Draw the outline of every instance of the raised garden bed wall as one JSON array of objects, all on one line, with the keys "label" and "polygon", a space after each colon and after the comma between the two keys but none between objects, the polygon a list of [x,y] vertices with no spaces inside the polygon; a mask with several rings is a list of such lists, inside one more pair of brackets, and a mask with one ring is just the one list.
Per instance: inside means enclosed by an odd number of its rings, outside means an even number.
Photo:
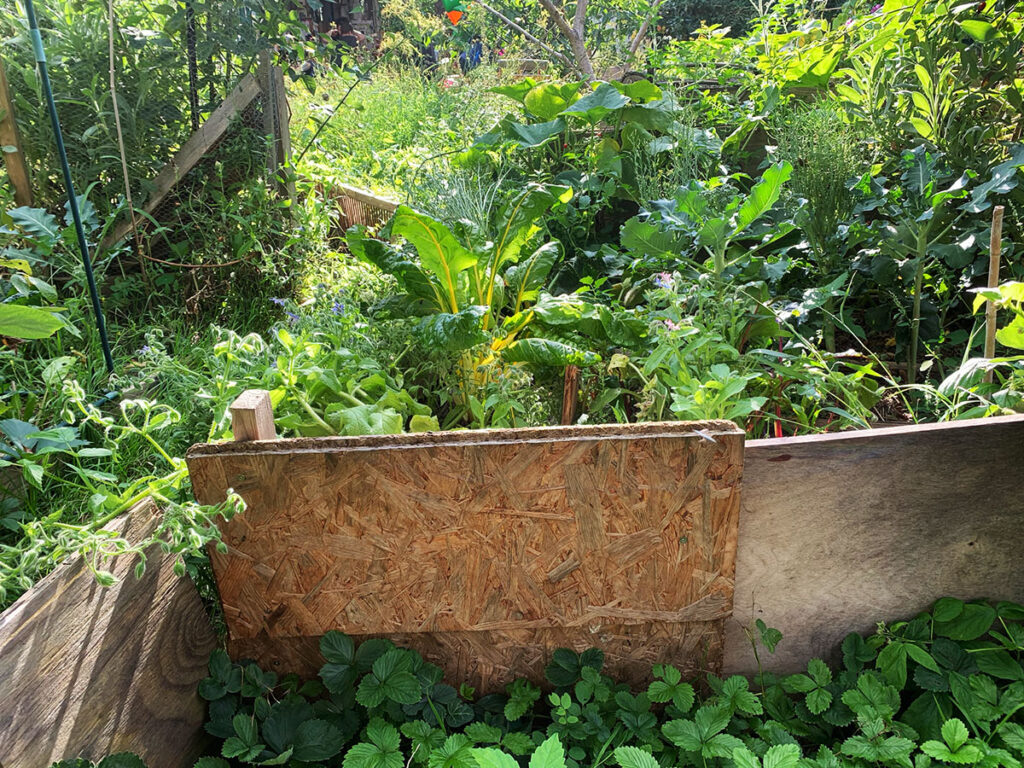
[{"label": "raised garden bed wall", "polygon": [[657,662],[673,662],[690,674],[721,669],[726,616],[731,615],[743,434],[730,422],[702,422],[263,441],[193,446],[187,457],[197,499],[204,503],[221,500],[231,487],[248,503],[246,512],[221,528],[228,553],[210,553],[229,629],[229,650],[235,658],[251,657],[275,671],[312,675],[321,666],[317,640],[333,628],[361,638],[384,635],[443,667],[450,681],[468,682],[481,691],[500,689],[516,675],[538,679],[555,647],[602,647],[610,673],[638,684]]},{"label": "raised garden bed wall", "polygon": [[784,634],[774,654],[760,653],[765,669],[783,673],[804,670],[810,657],[830,658],[847,632],[873,632],[878,620],[908,618],[945,595],[1024,602],[1024,415],[987,419],[746,442],[733,617],[728,623],[724,669],[729,672],[755,674],[757,667],[744,630],[760,618]]},{"label": "raised garden bed wall", "polygon": [[[204,746],[205,706],[196,693],[199,681],[207,675],[207,661],[216,641],[206,613],[192,582],[174,574],[172,558],[156,548],[148,552],[148,567],[141,581],[134,577],[135,558],[116,558],[111,569],[119,581],[113,588],[101,588],[80,558],[58,567],[0,615],[0,765],[4,768],[44,768],[61,759],[83,757],[96,761],[108,754],[132,750],[142,756],[149,768],[185,768],[192,765]],[[156,506],[147,500],[109,526],[132,540],[143,537],[155,522]]]}]

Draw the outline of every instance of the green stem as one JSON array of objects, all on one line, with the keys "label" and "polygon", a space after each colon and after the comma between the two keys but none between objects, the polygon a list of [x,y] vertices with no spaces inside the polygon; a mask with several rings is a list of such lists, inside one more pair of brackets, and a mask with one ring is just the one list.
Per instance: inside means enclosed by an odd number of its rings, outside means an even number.
[{"label": "green stem", "polygon": [[[292,393],[296,399],[303,408],[320,427],[326,430],[328,434],[335,435],[337,434],[336,430],[332,427],[318,415],[309,403],[297,389],[292,388]],[[347,396],[358,405],[363,405],[350,396]]]},{"label": "green stem", "polygon": [[923,277],[925,268],[924,255],[919,253],[915,270],[912,317],[910,332],[910,341],[908,353],[908,365],[907,380],[910,385],[914,385],[916,381],[918,358],[918,348],[921,314],[921,296],[923,285]]}]

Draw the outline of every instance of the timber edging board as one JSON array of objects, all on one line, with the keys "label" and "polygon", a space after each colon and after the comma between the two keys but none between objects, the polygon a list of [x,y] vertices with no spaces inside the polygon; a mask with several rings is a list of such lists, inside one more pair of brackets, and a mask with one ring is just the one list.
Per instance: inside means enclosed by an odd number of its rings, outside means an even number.
[{"label": "timber edging board", "polygon": [[[198,682],[206,676],[208,659],[216,641],[205,610],[191,581],[173,574],[173,558],[155,547],[148,552],[148,566],[142,580],[134,577],[135,557],[115,559],[110,569],[120,580],[114,587],[101,588],[80,558],[62,564],[0,615],[0,764],[5,768],[44,768],[61,759],[83,757],[96,761],[108,754],[129,751],[140,754],[149,768],[184,768],[192,765],[204,745],[205,704],[197,697]],[[148,499],[109,526],[133,541],[153,528],[158,510]]]},{"label": "timber edging board", "polygon": [[275,671],[314,675],[320,664],[315,644],[326,630],[339,629],[360,638],[383,635],[414,649],[444,668],[450,680],[471,683],[480,691],[495,690],[517,675],[539,679],[550,652],[559,646],[604,648],[608,673],[638,683],[649,675],[652,662],[676,662],[689,674],[720,669],[724,620],[730,614],[744,434],[730,422],[678,423],[474,431],[351,438],[272,440],[194,446],[186,455],[195,493],[201,503],[220,501],[231,487],[247,501],[247,511],[221,527],[228,554],[210,552],[229,630],[231,655],[253,658]]},{"label": "timber edging board", "polygon": [[873,632],[877,621],[909,618],[943,596],[1001,599],[1024,602],[1024,484],[1024,415],[746,442],[733,618],[727,622],[725,668],[728,673],[756,674],[757,668],[744,629],[760,618],[784,634],[774,654],[760,653],[765,670],[782,673],[802,671],[811,657],[829,658],[848,632]]}]

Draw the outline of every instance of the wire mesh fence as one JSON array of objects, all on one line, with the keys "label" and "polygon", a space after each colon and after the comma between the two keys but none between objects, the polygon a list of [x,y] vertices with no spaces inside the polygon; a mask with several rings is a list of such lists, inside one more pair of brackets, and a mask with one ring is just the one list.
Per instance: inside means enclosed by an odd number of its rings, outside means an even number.
[{"label": "wire mesh fence", "polygon": [[[73,178],[100,218],[123,227],[129,208],[141,209],[135,224],[162,231],[185,228],[191,213],[211,211],[211,197],[230,194],[233,187],[267,175],[267,131],[265,88],[226,117],[216,140],[203,147],[202,156],[180,171],[173,192],[160,188],[160,173],[247,78],[266,77],[266,66],[261,70],[261,55],[266,56],[268,25],[285,22],[286,2],[234,4],[207,0],[181,0],[157,4],[122,0],[42,0],[36,7]],[[4,38],[3,57],[20,143],[29,170],[34,205],[56,209],[63,204],[63,191],[53,134],[48,121],[32,45],[20,4],[0,12],[0,37]],[[151,238],[155,258],[176,257],[174,238]]]}]

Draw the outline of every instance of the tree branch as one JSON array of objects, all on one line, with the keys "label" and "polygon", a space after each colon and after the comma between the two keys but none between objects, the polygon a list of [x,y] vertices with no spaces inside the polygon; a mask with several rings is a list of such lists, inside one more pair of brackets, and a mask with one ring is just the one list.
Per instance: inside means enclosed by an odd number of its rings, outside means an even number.
[{"label": "tree branch", "polygon": [[641,26],[638,30],[629,48],[629,58],[630,62],[634,58],[648,31],[650,24],[656,15],[658,10],[665,0],[657,0],[653,4],[647,16]]},{"label": "tree branch", "polygon": [[577,2],[573,24],[573,29],[582,40],[585,32],[585,23],[588,0],[577,0]]},{"label": "tree branch", "polygon": [[[583,37],[574,30],[564,15],[554,4],[551,0],[538,0],[568,41],[573,51],[577,66],[587,79],[593,81],[595,77],[593,66],[585,47]],[[583,4],[585,13],[586,0],[577,0]],[[578,4],[576,12],[580,10]]]},{"label": "tree branch", "polygon": [[507,26],[520,34],[529,41],[539,46],[560,61],[569,68],[573,68],[573,62],[566,56],[540,40],[518,24],[505,16],[501,13],[480,0],[477,0],[477,4],[498,18]]}]

